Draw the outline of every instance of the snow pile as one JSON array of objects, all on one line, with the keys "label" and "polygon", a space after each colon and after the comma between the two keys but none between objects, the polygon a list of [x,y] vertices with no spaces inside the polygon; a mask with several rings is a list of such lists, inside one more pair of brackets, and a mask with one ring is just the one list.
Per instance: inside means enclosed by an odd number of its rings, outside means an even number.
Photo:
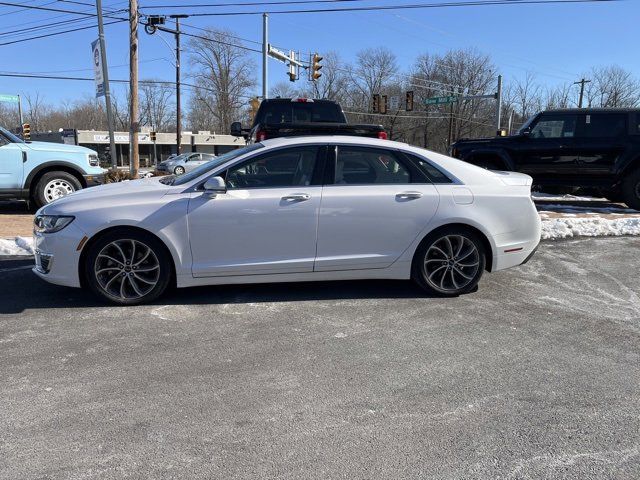
[{"label": "snow pile", "polygon": [[579,236],[610,236],[633,235],[640,235],[640,218],[627,218],[609,219],[597,217],[589,218],[574,218],[568,217],[551,219],[542,217],[542,239],[552,239],[565,238]]},{"label": "snow pile", "polygon": [[0,239],[0,255],[12,255],[21,256],[25,255],[29,256],[34,254],[33,243],[33,239],[26,237],[16,237],[12,239]]},{"label": "snow pile", "polygon": [[552,194],[540,192],[532,192],[531,197],[532,195],[533,200],[546,201],[555,201],[559,200],[572,201],[583,201],[587,202],[596,201],[602,201],[606,202],[610,201],[604,198],[584,196],[577,196],[569,194]]}]

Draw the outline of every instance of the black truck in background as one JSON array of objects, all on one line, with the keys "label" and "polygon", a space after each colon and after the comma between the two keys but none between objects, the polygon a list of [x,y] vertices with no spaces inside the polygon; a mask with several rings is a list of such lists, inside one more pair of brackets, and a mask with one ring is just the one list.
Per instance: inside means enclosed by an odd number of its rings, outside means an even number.
[{"label": "black truck in background", "polygon": [[231,135],[238,136],[243,136],[251,143],[273,138],[309,135],[348,135],[374,138],[387,139],[387,134],[381,125],[359,124],[349,124],[340,105],[334,101],[302,98],[275,98],[262,101],[255,116],[252,126],[248,129],[242,128],[241,122],[234,122],[231,126]]},{"label": "black truck in background", "polygon": [[452,156],[488,169],[518,171],[532,176],[537,187],[542,190],[570,192],[577,188],[582,192],[601,195],[613,201],[624,201],[629,207],[640,210],[640,109],[604,109],[585,108],[542,111],[525,123],[515,135],[484,139],[462,139],[451,146]]}]

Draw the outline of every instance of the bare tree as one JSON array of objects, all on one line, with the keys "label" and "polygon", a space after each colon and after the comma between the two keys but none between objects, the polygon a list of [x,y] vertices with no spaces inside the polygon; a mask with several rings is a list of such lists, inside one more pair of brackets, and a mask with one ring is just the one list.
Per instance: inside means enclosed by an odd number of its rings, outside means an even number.
[{"label": "bare tree", "polygon": [[141,83],[141,99],[140,103],[141,115],[141,125],[148,125],[157,130],[166,131],[171,131],[175,130],[174,120],[175,112],[172,101],[175,91],[171,85],[160,83],[153,83],[152,79]]},{"label": "bare tree", "polygon": [[48,110],[44,103],[44,99],[37,90],[34,94],[26,94],[25,98],[27,105],[26,118],[31,127],[32,131],[40,131],[44,129],[44,126],[40,120],[48,114]]},{"label": "bare tree", "polygon": [[270,97],[292,98],[300,96],[304,96],[304,92],[297,88],[295,84],[291,82],[283,81],[284,82],[279,82],[272,87],[270,93]]},{"label": "bare tree", "polygon": [[398,71],[398,67],[395,54],[390,50],[384,47],[364,49],[358,53],[355,65],[346,67],[347,72],[352,88],[350,95],[352,104],[362,108],[368,105],[371,98],[374,93],[381,93],[385,85],[387,85]]},{"label": "bare tree", "polygon": [[585,94],[588,107],[632,107],[637,106],[640,102],[640,83],[637,78],[633,77],[632,73],[616,65],[612,66],[593,68],[591,74],[592,81],[587,85]]},{"label": "bare tree", "polygon": [[[230,124],[243,115],[242,110],[246,110],[247,99],[250,94],[250,90],[255,84],[254,74],[255,67],[246,50],[234,45],[238,43],[238,39],[226,30],[217,30],[211,29],[202,34],[206,39],[194,38],[189,44],[191,55],[191,63],[195,68],[195,75],[196,83],[201,89],[201,93],[191,105],[192,108],[208,108],[212,114],[212,123],[210,127],[217,131],[228,132]],[[206,105],[199,106],[198,100],[204,100]]]}]

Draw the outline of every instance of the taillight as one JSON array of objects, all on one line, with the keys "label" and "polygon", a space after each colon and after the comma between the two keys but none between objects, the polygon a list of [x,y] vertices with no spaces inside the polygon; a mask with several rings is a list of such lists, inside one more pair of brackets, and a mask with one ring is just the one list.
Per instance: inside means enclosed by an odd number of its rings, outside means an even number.
[{"label": "taillight", "polygon": [[380,131],[379,133],[378,131],[377,138],[380,139],[388,139],[388,135],[387,135],[386,131]]},{"label": "taillight", "polygon": [[259,142],[267,139],[267,135],[266,131],[260,130],[259,129],[256,133],[256,141]]}]

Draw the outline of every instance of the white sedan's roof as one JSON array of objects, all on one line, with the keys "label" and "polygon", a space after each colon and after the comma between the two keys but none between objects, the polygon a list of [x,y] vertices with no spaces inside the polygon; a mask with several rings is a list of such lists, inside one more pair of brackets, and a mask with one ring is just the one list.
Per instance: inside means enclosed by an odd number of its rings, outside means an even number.
[{"label": "white sedan's roof", "polygon": [[274,147],[290,145],[300,145],[318,143],[353,144],[360,145],[366,145],[374,147],[389,148],[402,150],[414,153],[430,160],[459,179],[464,183],[483,183],[482,179],[489,179],[495,176],[487,170],[448,156],[422,148],[399,142],[388,140],[355,136],[329,135],[315,136],[285,137],[265,140],[260,143],[267,147]]}]

